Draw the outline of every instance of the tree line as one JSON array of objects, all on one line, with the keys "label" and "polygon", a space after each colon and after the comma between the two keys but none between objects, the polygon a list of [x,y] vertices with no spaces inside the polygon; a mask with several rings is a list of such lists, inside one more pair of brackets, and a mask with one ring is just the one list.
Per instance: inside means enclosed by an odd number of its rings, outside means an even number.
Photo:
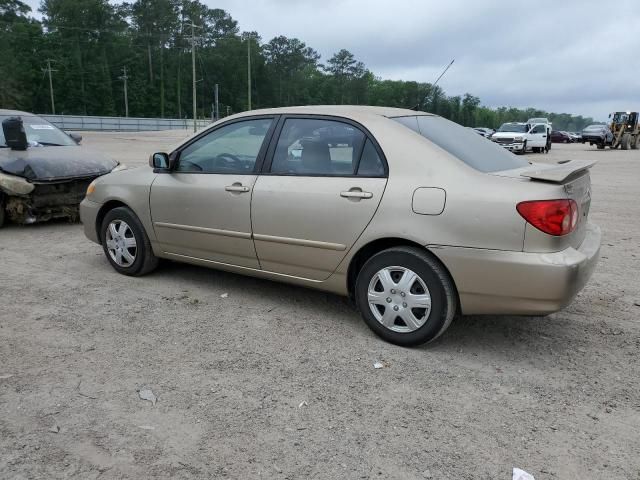
[{"label": "tree line", "polygon": [[241,32],[237,21],[225,10],[209,7],[198,0],[137,0],[130,3],[111,3],[107,0],[42,0],[40,7],[41,19],[34,18],[29,6],[20,0],[0,0],[0,107],[47,113],[52,109],[49,93],[49,65],[55,97],[55,113],[125,116],[124,85],[127,81],[129,116],[183,118],[192,117],[192,41],[196,46],[197,115],[202,118],[211,117],[214,85],[220,85],[220,112],[222,116],[248,109],[248,59],[250,55],[252,108],[312,104],[366,104],[419,109],[437,114],[466,126],[497,127],[505,121],[524,121],[531,117],[548,117],[559,130],[578,130],[592,122],[591,118],[546,112],[537,109],[487,108],[475,95],[448,96],[441,87],[424,82],[384,80],[376,76],[348,50],[342,49],[322,64],[319,53],[299,39],[279,36],[264,42],[257,32]]}]

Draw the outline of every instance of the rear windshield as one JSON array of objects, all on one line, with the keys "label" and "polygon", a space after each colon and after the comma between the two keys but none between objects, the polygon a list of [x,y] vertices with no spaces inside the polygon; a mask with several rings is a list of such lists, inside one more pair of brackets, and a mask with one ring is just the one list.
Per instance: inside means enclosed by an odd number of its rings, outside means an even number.
[{"label": "rear windshield", "polygon": [[394,120],[417,132],[471,167],[482,172],[493,172],[519,168],[529,165],[527,161],[506,150],[497,144],[458,124],[437,116],[409,116],[392,118]]}]

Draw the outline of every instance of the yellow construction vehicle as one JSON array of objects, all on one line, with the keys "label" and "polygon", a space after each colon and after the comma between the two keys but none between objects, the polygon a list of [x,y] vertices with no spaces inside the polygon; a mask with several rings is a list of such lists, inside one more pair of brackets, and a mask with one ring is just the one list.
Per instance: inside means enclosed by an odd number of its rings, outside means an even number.
[{"label": "yellow construction vehicle", "polygon": [[608,116],[611,120],[610,129],[613,134],[613,138],[611,142],[611,148],[617,148],[619,145],[623,150],[634,149],[640,149],[640,135],[639,112],[616,112]]}]

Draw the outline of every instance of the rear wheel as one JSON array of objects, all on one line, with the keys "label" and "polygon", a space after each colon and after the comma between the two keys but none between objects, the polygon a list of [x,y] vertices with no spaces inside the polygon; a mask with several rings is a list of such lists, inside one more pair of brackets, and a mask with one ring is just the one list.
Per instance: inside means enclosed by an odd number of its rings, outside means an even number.
[{"label": "rear wheel", "polygon": [[597,146],[598,149],[603,149],[605,148],[605,144],[603,143],[598,143]]},{"label": "rear wheel", "polygon": [[133,276],[142,276],[154,270],[158,264],[158,259],[153,253],[150,243],[143,226],[135,214],[128,207],[119,207],[108,211],[103,220],[100,231],[101,235],[100,239],[106,256],[108,260],[116,271],[123,274]]},{"label": "rear wheel", "polygon": [[358,273],[355,290],[357,305],[365,322],[378,336],[396,345],[413,346],[432,341],[444,332],[453,320],[456,311],[457,299],[454,286],[449,276],[440,263],[423,250],[413,247],[395,247],[380,252],[369,259]]},{"label": "rear wheel", "polygon": [[627,133],[624,133],[621,140],[621,146],[622,150],[628,150],[630,147],[631,139],[631,135]]},{"label": "rear wheel", "polygon": [[640,149],[640,134],[637,134],[632,140],[631,144],[631,148],[634,149]]}]

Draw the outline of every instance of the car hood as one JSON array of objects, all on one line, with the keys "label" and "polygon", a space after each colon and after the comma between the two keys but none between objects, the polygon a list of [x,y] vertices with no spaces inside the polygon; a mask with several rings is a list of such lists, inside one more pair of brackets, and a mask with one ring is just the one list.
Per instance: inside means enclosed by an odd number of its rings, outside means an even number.
[{"label": "car hood", "polygon": [[492,138],[502,138],[506,137],[510,138],[516,136],[522,136],[526,135],[526,133],[520,132],[495,132],[492,136]]},{"label": "car hood", "polygon": [[110,172],[119,163],[103,155],[81,146],[46,146],[44,147],[30,147],[24,151],[11,150],[7,148],[0,149],[0,170],[6,173],[16,175],[31,181],[56,181],[77,178],[95,177]]}]

